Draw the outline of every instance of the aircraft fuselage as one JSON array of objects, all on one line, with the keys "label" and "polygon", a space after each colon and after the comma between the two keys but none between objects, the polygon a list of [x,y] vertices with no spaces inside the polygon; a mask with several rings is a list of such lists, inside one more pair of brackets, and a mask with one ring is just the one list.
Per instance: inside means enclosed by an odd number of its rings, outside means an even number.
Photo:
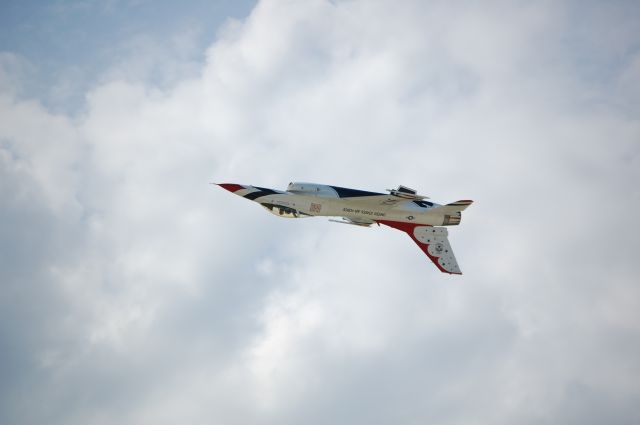
[{"label": "aircraft fuselage", "polygon": [[471,204],[471,200],[463,200],[444,205],[425,200],[425,196],[417,195],[415,190],[400,186],[396,189],[388,189],[388,194],[310,183],[290,183],[286,191],[282,191],[254,186],[225,183],[219,185],[228,191],[257,203],[273,214],[286,218],[297,218],[318,216],[335,217],[343,217],[341,223],[367,227],[375,223],[391,227],[406,232],[442,272],[453,274],[462,274],[448,240],[448,230],[442,226],[458,225],[461,220],[461,212]]},{"label": "aircraft fuselage", "polygon": [[355,224],[371,224],[378,221],[392,221],[435,226],[460,224],[460,212],[437,210],[443,205],[421,199],[411,199],[388,194],[364,191],[333,186],[310,183],[291,183],[286,191],[281,191],[251,186],[245,186],[229,184],[220,184],[227,190],[258,203],[274,214],[282,217],[297,218],[314,216],[341,217],[351,220]]}]

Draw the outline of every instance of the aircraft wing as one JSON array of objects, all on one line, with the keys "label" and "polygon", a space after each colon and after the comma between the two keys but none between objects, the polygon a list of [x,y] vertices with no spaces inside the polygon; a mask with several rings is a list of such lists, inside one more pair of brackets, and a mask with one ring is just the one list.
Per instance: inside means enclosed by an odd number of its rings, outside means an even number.
[{"label": "aircraft wing", "polygon": [[408,201],[408,199],[398,197],[394,196],[381,194],[381,195],[361,197],[347,198],[348,200],[358,204],[358,205],[385,210],[388,210],[400,204]]},{"label": "aircraft wing", "polygon": [[342,217],[342,220],[329,219],[330,222],[334,222],[338,223],[355,225],[365,227],[369,227],[375,222],[372,220],[365,220],[367,219],[359,220],[354,220],[347,217]]},{"label": "aircraft wing", "polygon": [[443,227],[437,227],[382,220],[378,220],[379,223],[403,231],[409,235],[412,239],[438,268],[441,272],[452,274],[462,274],[447,237],[448,233],[447,229]]}]

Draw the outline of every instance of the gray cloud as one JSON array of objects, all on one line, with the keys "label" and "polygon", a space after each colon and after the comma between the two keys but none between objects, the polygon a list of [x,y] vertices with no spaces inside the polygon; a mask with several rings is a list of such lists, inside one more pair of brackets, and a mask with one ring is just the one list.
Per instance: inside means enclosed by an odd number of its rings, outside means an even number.
[{"label": "gray cloud", "polygon": [[[6,423],[378,423],[636,423],[640,419],[638,287],[638,228],[632,217],[639,204],[637,55],[637,6],[622,1],[604,10],[598,4],[497,2],[480,6],[414,2],[262,2],[242,21],[229,21],[207,52],[204,66],[177,58],[170,86],[140,77],[140,64],[157,63],[158,51],[135,43],[136,60],[116,63],[86,95],[86,110],[80,117],[57,114],[11,89],[21,77],[19,54],[3,54],[0,87],[0,214],[1,422]],[[458,279],[440,275],[403,234],[387,229],[351,229],[317,220],[283,221],[207,183],[225,181],[281,187],[294,178],[378,190],[404,182],[439,200],[476,199],[461,227],[452,229],[451,240],[465,274]]]}]

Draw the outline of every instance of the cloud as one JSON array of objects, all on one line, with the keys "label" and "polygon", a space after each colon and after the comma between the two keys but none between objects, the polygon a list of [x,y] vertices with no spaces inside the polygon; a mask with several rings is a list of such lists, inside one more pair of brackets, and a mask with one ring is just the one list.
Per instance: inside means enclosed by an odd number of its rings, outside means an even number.
[{"label": "cloud", "polygon": [[[117,63],[86,94],[86,110],[78,117],[53,112],[12,90],[21,75],[18,55],[4,53],[0,75],[1,262],[0,341],[3,353],[0,416],[6,423],[176,423],[462,423],[565,422],[637,423],[639,350],[637,263],[639,231],[631,216],[639,205],[637,90],[636,7],[623,2],[601,15],[597,5],[492,3],[481,6],[414,2],[261,2],[244,21],[229,21],[206,52],[206,62],[199,69],[188,54],[174,62],[143,37],[131,46],[135,59]],[[207,183],[225,181],[281,187],[293,179],[380,190],[403,182],[439,200],[476,199],[460,227],[452,229],[451,241],[465,274],[458,279],[438,273],[404,235],[388,229],[351,229],[317,220],[283,221]],[[168,78],[162,84],[146,71],[167,60]],[[586,71],[584,53],[597,48]],[[610,29],[600,38],[587,28]]]}]

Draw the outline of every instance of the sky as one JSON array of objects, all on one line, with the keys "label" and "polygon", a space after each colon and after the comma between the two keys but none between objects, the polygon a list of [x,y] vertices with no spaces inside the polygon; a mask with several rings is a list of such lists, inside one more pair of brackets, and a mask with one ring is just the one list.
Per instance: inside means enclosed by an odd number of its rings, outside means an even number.
[{"label": "sky", "polygon": [[[69,0],[0,3],[0,423],[7,424],[453,424],[640,424],[640,227],[634,218],[640,204],[640,5],[633,1],[499,1],[283,0],[191,2]],[[473,198],[460,226],[448,230],[463,276],[441,274],[405,234],[389,228],[338,226],[322,218],[282,219],[209,183],[230,182],[282,189],[291,181],[308,181],[376,191],[405,184],[441,203]]]}]

